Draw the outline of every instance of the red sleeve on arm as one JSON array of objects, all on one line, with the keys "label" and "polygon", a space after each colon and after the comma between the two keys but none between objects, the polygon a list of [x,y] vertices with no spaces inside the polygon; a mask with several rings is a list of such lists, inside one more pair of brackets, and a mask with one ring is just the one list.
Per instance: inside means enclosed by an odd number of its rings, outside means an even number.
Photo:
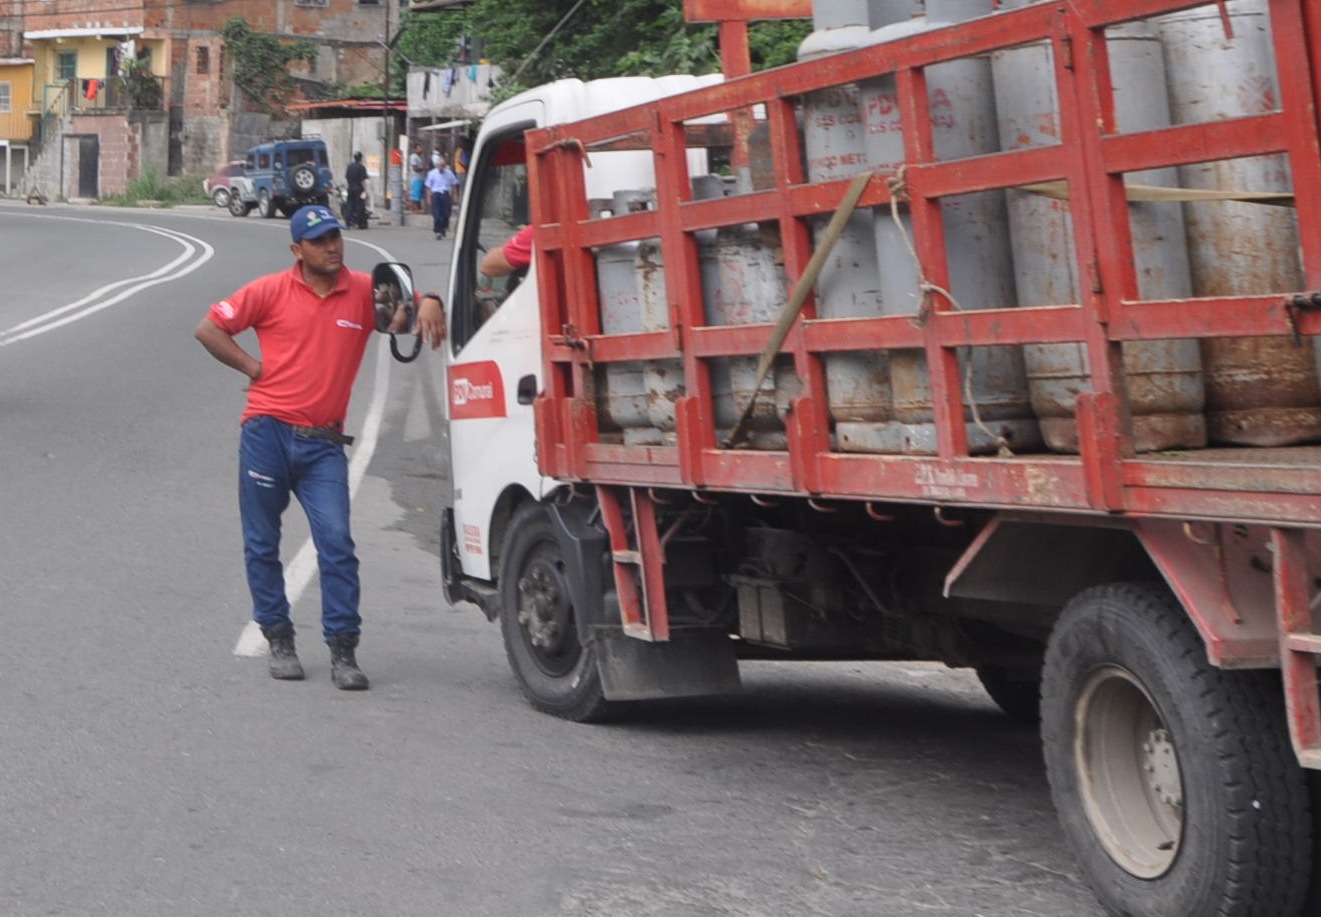
[{"label": "red sleeve on arm", "polygon": [[532,257],[533,231],[532,226],[529,225],[520,230],[503,245],[503,250],[506,261],[515,269],[527,267],[531,263]]},{"label": "red sleeve on arm", "polygon": [[212,322],[232,336],[256,325],[262,318],[269,301],[267,290],[273,286],[274,276],[260,278],[246,285],[230,297],[211,306],[208,315]]}]

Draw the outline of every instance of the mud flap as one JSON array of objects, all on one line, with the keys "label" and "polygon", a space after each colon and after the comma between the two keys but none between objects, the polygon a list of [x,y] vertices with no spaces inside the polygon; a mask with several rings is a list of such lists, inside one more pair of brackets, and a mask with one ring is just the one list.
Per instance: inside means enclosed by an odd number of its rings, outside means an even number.
[{"label": "mud flap", "polygon": [[608,700],[640,700],[733,693],[741,688],[734,643],[724,631],[697,630],[674,632],[669,641],[652,643],[625,636],[620,628],[601,627],[593,633],[597,662],[604,695]]},{"label": "mud flap", "polygon": [[605,698],[609,700],[638,700],[731,693],[741,689],[734,643],[724,631],[680,630],[673,633],[670,641],[653,643],[625,636],[619,624],[619,609],[607,571],[608,535],[595,524],[596,507],[594,502],[576,501],[548,507],[566,566],[578,634],[591,636]]}]

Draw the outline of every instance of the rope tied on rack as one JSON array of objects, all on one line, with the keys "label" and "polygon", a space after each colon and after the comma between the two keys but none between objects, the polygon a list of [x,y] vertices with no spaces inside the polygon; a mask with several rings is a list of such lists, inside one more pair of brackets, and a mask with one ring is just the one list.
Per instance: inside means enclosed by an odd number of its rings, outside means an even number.
[{"label": "rope tied on rack", "polygon": [[[950,291],[932,282],[926,277],[923,266],[901,214],[900,202],[909,200],[906,178],[906,164],[901,164],[893,176],[887,179],[887,187],[891,195],[890,204],[891,216],[915,265],[920,303],[912,321],[917,328],[924,328],[932,309],[931,300],[933,294],[940,294],[955,311],[963,311],[962,306]],[[995,443],[998,456],[1007,458],[1014,455],[1007,438],[991,430],[982,420],[972,388],[972,374],[973,362],[970,347],[968,351],[964,376],[964,399],[969,409],[974,425]]]},{"label": "rope tied on rack", "polygon": [[924,327],[931,311],[931,295],[937,292],[953,305],[956,310],[960,308],[954,296],[947,290],[929,281],[924,272],[922,264],[900,212],[900,203],[909,200],[906,179],[906,164],[901,164],[895,174],[886,181],[891,198],[890,203],[891,214],[916,268],[919,297],[919,305],[912,322],[918,328]]},{"label": "rope tied on rack", "polygon": [[590,155],[582,141],[574,136],[553,141],[534,151],[538,156],[557,149],[566,149],[582,156],[585,165],[589,168],[591,167]]}]

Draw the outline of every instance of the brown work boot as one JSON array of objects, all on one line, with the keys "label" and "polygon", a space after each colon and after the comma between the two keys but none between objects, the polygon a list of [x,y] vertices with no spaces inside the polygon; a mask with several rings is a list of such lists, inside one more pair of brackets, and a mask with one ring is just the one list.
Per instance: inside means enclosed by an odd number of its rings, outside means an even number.
[{"label": "brown work boot", "polygon": [[263,628],[262,632],[269,644],[269,670],[271,677],[281,680],[301,680],[306,676],[296,653],[294,630],[292,624],[281,624],[269,629]]},{"label": "brown work boot", "polygon": [[359,640],[358,634],[329,637],[326,642],[330,649],[332,666],[332,680],[335,686],[342,690],[365,690],[369,688],[369,680],[358,666],[355,656],[355,650]]}]

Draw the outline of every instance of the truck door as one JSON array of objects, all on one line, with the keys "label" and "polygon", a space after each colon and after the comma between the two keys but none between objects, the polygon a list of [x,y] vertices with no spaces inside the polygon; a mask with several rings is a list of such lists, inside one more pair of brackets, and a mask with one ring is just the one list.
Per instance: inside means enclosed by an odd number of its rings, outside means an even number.
[{"label": "truck door", "polygon": [[526,160],[522,134],[540,121],[541,102],[529,102],[501,118],[503,127],[487,124],[475,150],[463,197],[463,211],[450,288],[450,361],[447,380],[453,484],[454,531],[463,574],[481,579],[492,579],[492,530],[501,497],[516,488],[540,497],[543,481],[536,464],[532,397],[541,389],[540,324],[535,281],[531,270],[493,279],[482,276],[479,266],[485,252],[502,244],[529,221]]}]

